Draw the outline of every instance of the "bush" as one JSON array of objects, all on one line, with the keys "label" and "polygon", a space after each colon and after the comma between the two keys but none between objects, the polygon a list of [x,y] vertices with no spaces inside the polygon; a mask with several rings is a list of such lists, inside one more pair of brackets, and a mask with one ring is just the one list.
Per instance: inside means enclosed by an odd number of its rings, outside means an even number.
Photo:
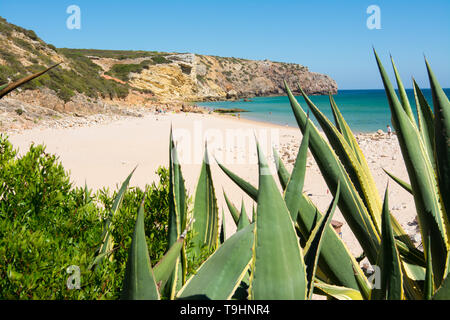
[{"label": "bush", "polygon": [[[130,188],[125,194],[121,208],[113,219],[114,252],[112,261],[105,259],[97,268],[89,269],[103,238],[104,226],[103,218],[108,214],[117,191],[111,194],[108,189],[102,189],[94,194],[88,189],[74,187],[63,167],[56,156],[46,153],[45,147],[32,145],[25,155],[19,156],[5,136],[0,136],[0,299],[115,299],[119,297],[138,207],[145,192],[139,188]],[[168,170],[160,167],[157,172],[160,178],[160,182],[147,186],[145,205],[145,224],[147,240],[153,265],[157,263],[167,249],[168,195]],[[79,266],[81,274],[81,290],[69,290],[66,285],[70,275],[66,270],[71,265]]]},{"label": "bush", "polygon": [[166,59],[165,57],[161,56],[156,56],[152,58],[153,62],[156,64],[163,64],[170,63],[171,61]]},{"label": "bush", "polygon": [[115,77],[123,81],[129,81],[129,74],[132,73],[138,73],[142,70],[144,66],[141,64],[116,64],[106,73],[109,75]]}]

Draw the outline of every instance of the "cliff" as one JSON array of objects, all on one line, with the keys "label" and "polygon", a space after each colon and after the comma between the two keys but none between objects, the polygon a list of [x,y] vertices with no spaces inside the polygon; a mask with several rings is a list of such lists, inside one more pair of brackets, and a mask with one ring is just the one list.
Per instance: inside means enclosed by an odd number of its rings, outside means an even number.
[{"label": "cliff", "polygon": [[336,82],[326,75],[310,72],[308,68],[300,65],[268,61],[259,61],[192,54],[175,54],[164,57],[171,63],[153,65],[139,72],[131,75],[130,82],[133,87],[152,91],[157,95],[165,96],[172,95],[179,96],[192,101],[205,100],[218,100],[244,98],[259,96],[284,95],[283,80],[286,80],[291,88],[296,89],[299,82],[308,94],[335,94],[337,90]]},{"label": "cliff", "polygon": [[[283,80],[287,81],[291,88],[295,90],[299,81],[307,94],[333,94],[337,92],[336,82],[328,76],[308,71],[307,67],[296,64],[266,61],[259,61],[184,53],[171,53],[151,51],[123,51],[57,48],[41,40],[34,32],[9,23],[0,16],[0,85],[7,83],[56,63],[62,64],[47,74],[31,82],[12,95],[16,99],[38,104],[51,100],[52,109],[60,111],[73,110],[75,102],[85,101],[86,106],[96,102],[119,103],[127,105],[145,105],[157,102],[166,103],[186,101],[198,101],[236,99],[257,96],[284,95]],[[40,92],[31,94],[26,91]]]}]

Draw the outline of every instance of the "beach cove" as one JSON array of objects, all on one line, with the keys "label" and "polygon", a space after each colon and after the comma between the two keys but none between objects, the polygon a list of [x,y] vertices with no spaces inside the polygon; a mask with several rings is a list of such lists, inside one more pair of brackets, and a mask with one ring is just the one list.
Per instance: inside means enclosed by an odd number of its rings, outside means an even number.
[{"label": "beach cove", "polygon": [[[214,186],[220,212],[224,208],[225,213],[227,238],[235,232],[236,227],[228,211],[223,194],[223,189],[236,207],[240,208],[242,200],[250,217],[255,203],[228,178],[218,166],[215,159],[254,185],[258,186],[258,170],[254,140],[256,135],[272,167],[272,173],[277,181],[271,146],[275,146],[288,170],[292,169],[302,137],[301,131],[297,128],[248,120],[227,115],[184,113],[171,113],[159,114],[148,112],[138,117],[116,117],[107,121],[97,121],[84,125],[75,126],[68,121],[65,126],[51,128],[39,127],[9,134],[10,142],[23,153],[27,151],[31,143],[46,145],[46,152],[57,155],[76,186],[84,187],[85,183],[95,191],[106,186],[115,191],[132,170],[137,166],[129,187],[137,186],[141,188],[157,180],[156,170],[160,166],[169,166],[169,139],[171,127],[173,128],[174,138],[180,153],[180,161],[188,194],[193,197],[200,172],[204,149],[204,142],[208,140],[208,150]],[[356,135],[359,144],[367,160],[379,192],[382,198],[389,178],[382,169],[384,169],[407,181],[407,175],[396,136],[388,137],[387,133],[381,132],[361,133]],[[391,212],[411,237],[417,234],[416,212],[412,196],[396,184],[391,182],[389,192]],[[321,211],[325,211],[333,199],[313,158],[310,153],[307,162],[306,178],[303,192],[308,195]],[[338,209],[333,219],[345,223],[342,227],[342,238],[354,256],[359,256],[362,250]]]}]

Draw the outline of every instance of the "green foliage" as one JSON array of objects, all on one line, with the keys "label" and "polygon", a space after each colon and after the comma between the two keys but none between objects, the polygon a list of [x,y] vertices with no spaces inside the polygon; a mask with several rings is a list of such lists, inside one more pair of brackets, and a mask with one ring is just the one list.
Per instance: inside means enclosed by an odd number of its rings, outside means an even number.
[{"label": "green foliage", "polygon": [[[435,113],[424,103],[419,87],[415,87],[417,101],[420,105],[418,125],[414,118],[397,70],[393,64],[400,100],[375,53],[411,184],[394,177],[414,196],[425,252],[417,249],[389,211],[388,190],[382,203],[365,159],[354,136],[331,96],[330,101],[335,123],[326,118],[300,88],[303,98],[323,129],[326,138],[322,136],[286,84],[286,89],[294,115],[304,136],[293,172],[288,172],[275,152],[275,159],[282,192],[270,173],[269,166],[258,145],[259,184],[258,189],[220,164],[224,173],[258,204],[251,223],[240,219],[236,207],[224,197],[239,231],[228,239],[219,241],[218,209],[207,155],[201,171],[192,212],[174,142],[170,135],[169,170],[159,168],[160,182],[147,187],[145,192],[137,188],[126,189],[128,182],[111,196],[107,188],[92,195],[88,189],[74,188],[56,157],[45,153],[45,147],[32,145],[27,155],[19,156],[5,137],[0,137],[0,298],[16,299],[117,299],[122,288],[125,298],[171,299],[175,298],[244,299],[311,299],[313,292],[339,299],[444,299],[449,296],[449,240],[448,202],[445,197],[449,184],[449,159],[450,104],[427,63],[432,90]],[[356,260],[329,224],[337,205],[355,235],[370,262],[381,267],[381,287],[373,289]],[[334,198],[326,214],[322,214],[302,191],[306,167],[307,148],[311,151]],[[114,240],[114,253],[109,260],[104,258],[95,270],[90,267],[108,231]],[[77,265],[81,267],[82,289],[72,291],[65,289],[68,265]],[[130,65],[124,65],[123,75],[130,70]],[[193,217],[198,223],[189,231]],[[243,207],[241,217],[247,216]]]},{"label": "green foliage", "polygon": [[156,64],[163,64],[170,63],[170,60],[168,60],[163,56],[162,55],[158,55],[153,57],[152,58],[152,59],[155,65]]},{"label": "green foliage", "polygon": [[[0,50],[0,58],[7,63],[0,66],[0,85],[11,81],[15,81],[42,70],[46,66],[54,65],[55,63],[51,58],[43,53],[42,49],[46,47],[65,57],[71,69],[61,68],[53,69],[46,75],[31,81],[21,87],[26,90],[46,87],[55,91],[58,97],[67,103],[78,92],[92,98],[125,98],[128,94],[129,90],[129,86],[105,79],[100,76],[102,69],[88,58],[82,50],[58,49],[52,45],[48,45],[38,38],[34,31],[25,29],[8,23],[5,19],[0,18],[0,32],[6,35],[13,43],[35,56],[33,65],[25,66],[17,59],[15,55],[5,50]],[[27,39],[12,36],[13,31],[24,34]],[[136,53],[139,57],[143,55],[147,55],[154,56],[154,53]]]},{"label": "green foliage", "polygon": [[63,49],[72,52],[70,53],[79,54],[85,56],[93,56],[103,58],[108,58],[121,60],[128,59],[134,59],[141,58],[152,57],[156,55],[164,54],[166,53],[161,53],[153,51],[142,51],[120,50],[109,50],[87,49]]},{"label": "green foliage", "polygon": [[130,77],[130,73],[140,73],[150,65],[156,64],[151,60],[145,60],[138,64],[115,64],[106,74],[119,79],[126,82],[130,80],[129,75]]},{"label": "green foliage", "polygon": [[[108,189],[101,190],[94,194],[82,188],[74,188],[67,174],[55,156],[47,154],[43,146],[31,146],[29,151],[23,156],[19,156],[5,136],[0,137],[0,299],[117,299],[119,296],[137,211],[145,192],[139,188],[131,188],[125,193],[122,205],[112,222],[116,227],[113,231],[115,242],[113,261],[105,261],[94,271],[89,268],[96,254],[96,250],[102,239],[104,228],[103,220],[111,206],[117,191],[111,194]],[[144,206],[147,214],[144,222],[147,244],[151,253],[151,260],[155,265],[165,253],[167,245],[168,195],[168,170],[160,167],[157,172],[160,178],[159,183],[148,186]],[[75,264],[81,268],[81,290],[68,290],[66,284],[68,278],[67,267]]]}]

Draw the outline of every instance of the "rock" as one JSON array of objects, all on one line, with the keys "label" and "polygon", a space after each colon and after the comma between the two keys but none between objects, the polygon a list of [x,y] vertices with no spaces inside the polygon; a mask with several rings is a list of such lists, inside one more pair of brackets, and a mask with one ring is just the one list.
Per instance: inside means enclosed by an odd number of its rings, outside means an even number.
[{"label": "rock", "polygon": [[416,243],[420,243],[422,240],[420,233],[415,233],[417,234],[413,235],[413,241]]}]

